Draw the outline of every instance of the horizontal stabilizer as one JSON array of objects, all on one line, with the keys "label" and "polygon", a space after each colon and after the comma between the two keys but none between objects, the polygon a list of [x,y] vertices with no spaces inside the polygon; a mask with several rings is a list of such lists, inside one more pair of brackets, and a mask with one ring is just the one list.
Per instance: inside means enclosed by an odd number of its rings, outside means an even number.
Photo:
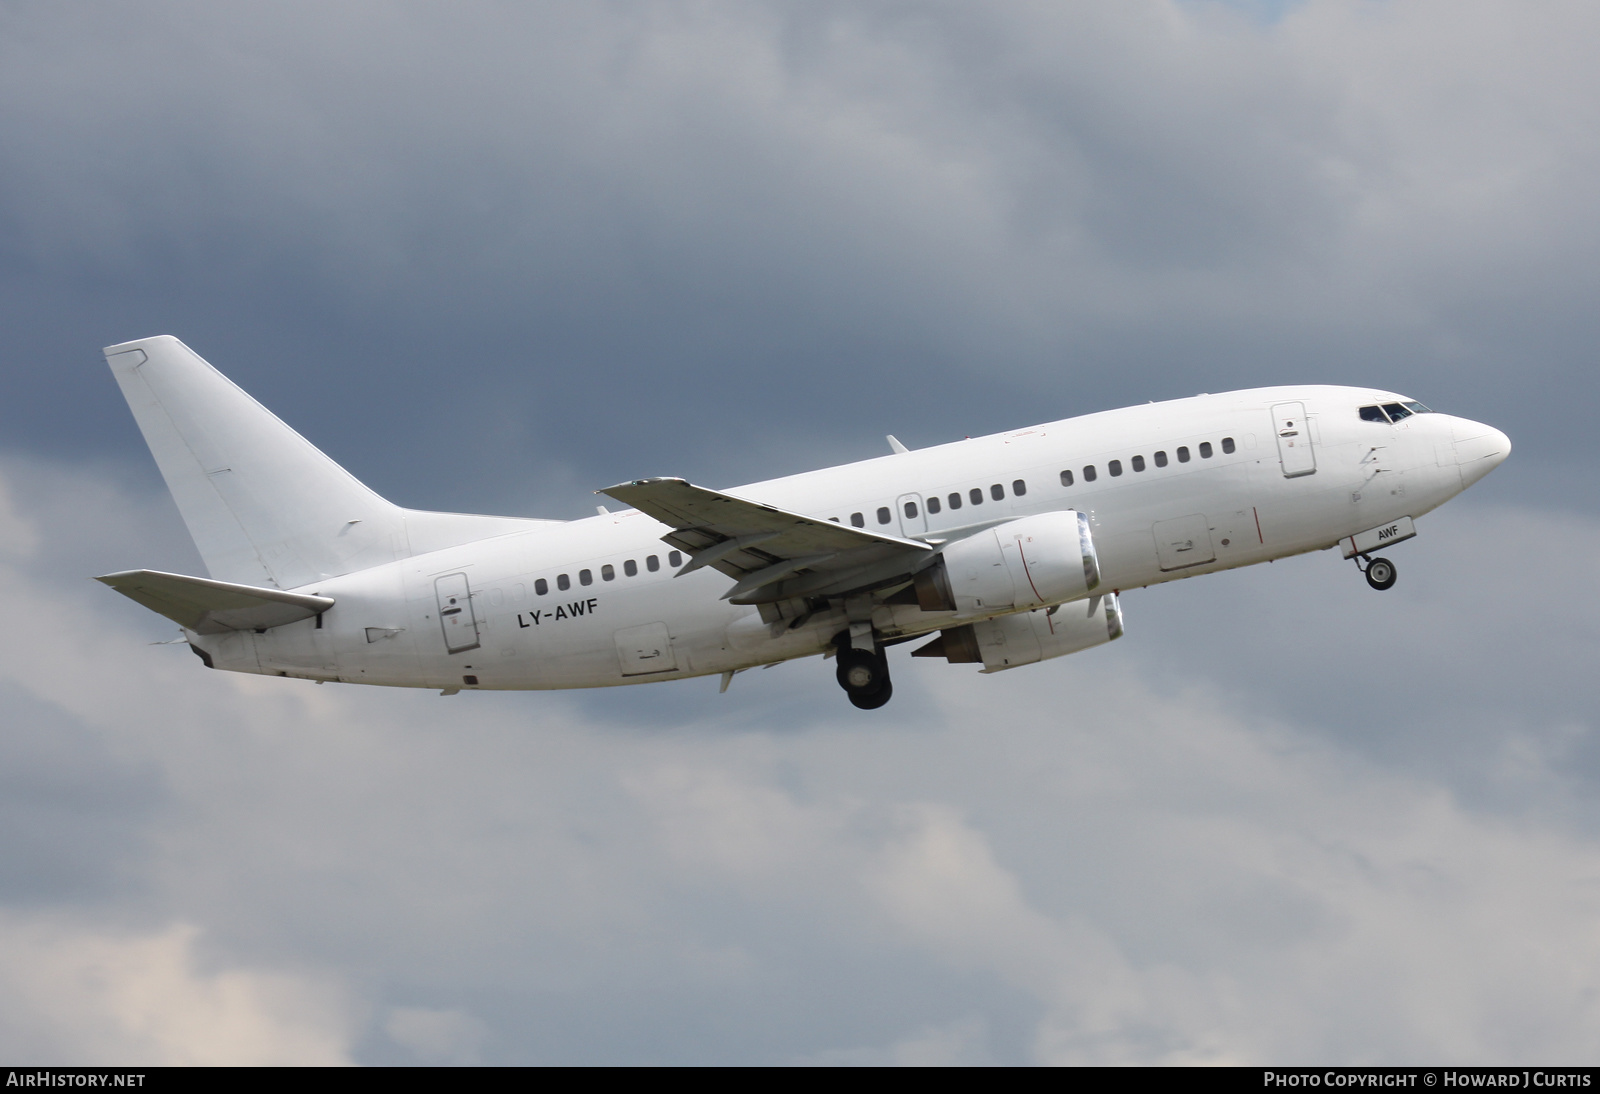
[{"label": "horizontal stabilizer", "polygon": [[262,630],[310,618],[330,609],[336,601],[329,597],[286,592],[189,576],[135,569],[96,578],[100,581],[146,607],[199,634],[214,634],[237,630]]}]

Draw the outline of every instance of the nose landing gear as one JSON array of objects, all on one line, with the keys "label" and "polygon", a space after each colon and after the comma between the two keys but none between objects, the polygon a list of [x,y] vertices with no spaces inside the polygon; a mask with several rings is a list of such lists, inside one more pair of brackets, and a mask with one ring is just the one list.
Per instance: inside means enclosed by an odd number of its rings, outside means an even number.
[{"label": "nose landing gear", "polygon": [[849,632],[840,635],[837,659],[837,679],[852,704],[861,710],[877,709],[888,702],[893,692],[886,658],[881,649],[863,650],[851,646]]},{"label": "nose landing gear", "polygon": [[1381,591],[1387,590],[1393,586],[1397,579],[1396,566],[1386,558],[1372,558],[1362,555],[1356,557],[1357,564],[1364,574],[1367,582],[1371,588]]}]

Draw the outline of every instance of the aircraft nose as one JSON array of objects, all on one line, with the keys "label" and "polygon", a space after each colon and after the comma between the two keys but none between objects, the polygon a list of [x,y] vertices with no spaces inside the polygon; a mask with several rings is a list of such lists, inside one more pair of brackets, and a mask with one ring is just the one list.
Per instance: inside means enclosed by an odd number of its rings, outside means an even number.
[{"label": "aircraft nose", "polygon": [[1477,482],[1505,460],[1511,450],[1511,441],[1503,432],[1485,424],[1463,419],[1455,419],[1452,426],[1453,443],[1464,488]]}]

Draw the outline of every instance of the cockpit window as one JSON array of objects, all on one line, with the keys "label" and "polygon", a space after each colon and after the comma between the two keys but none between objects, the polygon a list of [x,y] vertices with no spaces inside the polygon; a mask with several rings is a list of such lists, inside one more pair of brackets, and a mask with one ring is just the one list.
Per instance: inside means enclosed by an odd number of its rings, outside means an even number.
[{"label": "cockpit window", "polygon": [[1392,421],[1396,422],[1415,414],[1434,413],[1430,408],[1417,401],[1406,401],[1402,402],[1359,407],[1360,420],[1381,423]]}]

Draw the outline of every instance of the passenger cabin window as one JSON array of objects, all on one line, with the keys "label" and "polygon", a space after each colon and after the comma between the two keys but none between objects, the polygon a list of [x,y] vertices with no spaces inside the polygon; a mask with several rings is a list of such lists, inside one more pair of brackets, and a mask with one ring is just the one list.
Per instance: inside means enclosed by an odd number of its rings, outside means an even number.
[{"label": "passenger cabin window", "polygon": [[592,572],[588,569],[583,569],[579,571],[579,581],[581,585],[586,586],[591,585],[593,580]]},{"label": "passenger cabin window", "polygon": [[540,578],[535,581],[534,586],[536,595],[543,596],[548,594],[549,588],[547,580]]},{"label": "passenger cabin window", "polygon": [[1190,462],[1191,456],[1189,449],[1185,446],[1181,446],[1176,449],[1177,456],[1180,463],[1185,463]]},{"label": "passenger cabin window", "polygon": [[865,523],[864,516],[861,512],[851,513],[850,520],[851,525],[858,528],[863,528]]},{"label": "passenger cabin window", "polygon": [[1122,466],[1120,460],[1112,460],[1108,462],[1108,473],[1114,477],[1122,475]]},{"label": "passenger cabin window", "polygon": [[947,500],[950,510],[959,510],[963,504],[961,495],[957,492],[948,495]]},{"label": "passenger cabin window", "polygon": [[1145,470],[1146,466],[1146,461],[1142,455],[1136,455],[1130,459],[1132,469],[1136,472],[1141,472]]},{"label": "passenger cabin window", "polygon": [[1070,487],[1074,485],[1074,473],[1070,470],[1064,470],[1060,472],[1060,482],[1063,487]]},{"label": "passenger cabin window", "polygon": [[1012,491],[1015,496],[1024,496],[1027,490],[1025,480],[1018,479],[1013,481],[1012,486]]},{"label": "passenger cabin window", "polygon": [[630,559],[625,561],[624,566],[624,571],[625,575],[631,577],[637,575],[638,571],[637,561]]},{"label": "passenger cabin window", "polygon": [[887,507],[879,507],[876,513],[877,521],[881,526],[890,523],[892,516],[891,510]]},{"label": "passenger cabin window", "polygon": [[1391,420],[1397,423],[1401,420],[1412,415],[1411,411],[1401,404],[1397,403],[1391,403],[1389,404],[1383,404],[1383,409],[1389,416]]},{"label": "passenger cabin window", "polygon": [[1226,437],[1222,439],[1222,449],[1225,454],[1233,454],[1236,450],[1234,438],[1230,437]]},{"label": "passenger cabin window", "polygon": [[1366,421],[1387,424],[1389,420],[1381,407],[1376,405],[1372,405],[1359,408],[1359,413],[1361,420]]},{"label": "passenger cabin window", "polygon": [[1198,446],[1200,456],[1204,459],[1208,459],[1212,457],[1213,453],[1212,445],[1208,442],[1201,442]]},{"label": "passenger cabin window", "polygon": [[1087,465],[1082,469],[1085,482],[1092,482],[1096,480],[1097,476],[1095,465]]},{"label": "passenger cabin window", "polygon": [[1168,457],[1166,452],[1159,450],[1155,452],[1153,457],[1155,466],[1159,468],[1168,466]]},{"label": "passenger cabin window", "polygon": [[646,567],[649,572],[656,572],[659,570],[660,565],[658,556],[651,555],[646,557]]},{"label": "passenger cabin window", "polygon": [[1005,499],[1005,491],[1002,484],[997,483],[990,486],[990,495],[993,500],[999,501]]},{"label": "passenger cabin window", "polygon": [[668,564],[675,569],[682,565],[682,554],[675,550],[668,553]]},{"label": "passenger cabin window", "polygon": [[602,580],[606,581],[610,581],[614,580],[616,576],[614,566],[610,564],[604,564],[601,569]]},{"label": "passenger cabin window", "polygon": [[918,507],[915,502],[907,501],[903,506],[906,518],[914,518],[918,517],[919,513]]},{"label": "passenger cabin window", "polygon": [[831,517],[827,519],[834,523],[841,523],[840,518],[836,517]]},{"label": "passenger cabin window", "polygon": [[930,514],[938,514],[941,510],[941,504],[940,499],[936,496],[929,496],[926,500],[927,509]]},{"label": "passenger cabin window", "polygon": [[557,585],[558,589],[564,591],[570,589],[571,582],[568,574],[559,574],[557,580]]},{"label": "passenger cabin window", "polygon": [[981,488],[971,488],[968,493],[969,500],[972,505],[979,505],[983,503],[983,494]]}]

